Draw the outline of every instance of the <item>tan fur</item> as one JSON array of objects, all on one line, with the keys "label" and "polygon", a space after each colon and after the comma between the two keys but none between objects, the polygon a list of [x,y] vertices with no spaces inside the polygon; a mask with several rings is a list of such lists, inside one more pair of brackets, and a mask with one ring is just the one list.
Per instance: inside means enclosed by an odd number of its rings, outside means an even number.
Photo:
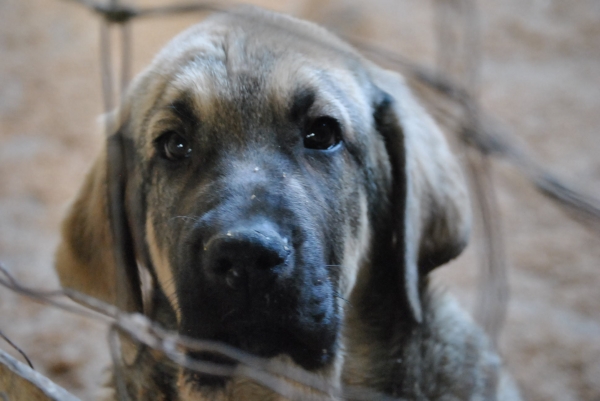
[{"label": "tan fur", "polygon": [[115,303],[115,274],[114,255],[112,251],[112,240],[107,223],[106,167],[106,155],[104,151],[89,172],[76,200],[72,205],[70,213],[63,223],[62,228],[63,241],[57,251],[55,265],[63,287],[72,288],[110,303]]},{"label": "tan fur", "polygon": [[[359,196],[360,200],[360,215],[358,233],[355,239],[351,233],[346,233],[345,248],[343,262],[344,269],[342,271],[342,277],[340,285],[340,291],[345,299],[350,296],[356,284],[360,267],[369,263],[367,254],[371,238],[371,230],[369,226],[366,195],[361,192]],[[342,308],[347,306],[343,304],[343,300],[340,300]]]},{"label": "tan fur", "polygon": [[157,242],[156,235],[153,224],[151,224],[152,219],[150,217],[147,221],[147,242],[157,275],[158,282],[176,314],[178,322],[180,319],[180,311],[177,297],[176,296],[175,284],[170,265],[167,259],[162,252]]}]

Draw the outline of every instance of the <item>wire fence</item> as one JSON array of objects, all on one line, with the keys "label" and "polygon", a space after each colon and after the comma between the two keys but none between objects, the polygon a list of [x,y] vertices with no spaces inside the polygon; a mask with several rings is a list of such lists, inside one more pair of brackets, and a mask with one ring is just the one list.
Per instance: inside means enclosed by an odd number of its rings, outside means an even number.
[{"label": "wire fence", "polygon": [[[368,58],[402,73],[419,92],[427,106],[437,120],[462,148],[467,156],[465,164],[470,180],[483,238],[479,246],[480,270],[476,318],[495,343],[504,321],[508,299],[505,250],[492,172],[494,159],[503,159],[509,163],[543,195],[565,211],[573,219],[600,235],[600,203],[557,177],[545,166],[539,163],[507,125],[502,123],[481,108],[477,100],[480,61],[479,20],[476,0],[433,0],[436,9],[434,25],[437,41],[436,68],[425,67],[400,54],[384,49],[359,37],[344,37]],[[141,314],[125,312],[116,307],[72,290],[44,291],[30,289],[18,282],[4,266],[0,264],[0,285],[43,304],[103,322],[110,327],[109,345],[116,370],[123,369],[118,337],[123,336],[162,354],[179,366],[198,372],[227,377],[243,377],[260,384],[291,400],[389,400],[393,399],[368,389],[348,387],[336,388],[317,375],[273,361],[262,359],[221,343],[189,338],[165,330]],[[131,24],[141,18],[200,12],[222,11],[230,8],[232,4],[197,2],[146,8],[136,8],[114,0],[102,3],[86,0],[67,0],[85,7],[98,14],[100,29],[99,47],[105,113],[112,111],[129,84],[132,66],[131,58],[132,50]],[[220,355],[236,363],[232,365],[195,360],[188,355],[190,351],[202,351]],[[111,57],[115,44],[110,33],[111,28],[119,31],[120,68],[118,72],[113,71]],[[115,380],[118,394],[125,394],[124,385],[117,374]],[[3,338],[16,348],[33,368],[25,354],[0,333]],[[65,295],[81,304],[75,305],[65,300]],[[107,137],[114,131],[107,125]]]}]

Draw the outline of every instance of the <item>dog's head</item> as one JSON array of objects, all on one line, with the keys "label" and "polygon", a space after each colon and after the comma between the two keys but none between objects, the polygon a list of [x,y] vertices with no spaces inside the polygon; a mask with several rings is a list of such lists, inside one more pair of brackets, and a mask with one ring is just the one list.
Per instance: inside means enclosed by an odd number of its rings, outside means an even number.
[{"label": "dog's head", "polygon": [[222,341],[263,356],[287,355],[300,365],[311,370],[328,366],[338,351],[345,299],[351,298],[357,281],[370,281],[376,269],[393,271],[394,283],[385,287],[399,301],[398,308],[417,323],[422,319],[420,287],[427,272],[454,257],[464,248],[469,228],[468,199],[460,170],[437,126],[415,101],[400,76],[372,65],[339,39],[312,24],[250,8],[215,16],[175,38],[134,83],[117,115],[118,128],[92,170],[65,222],[56,264],[62,284],[134,310],[142,310],[137,264],[147,267],[172,309],[178,332],[188,336]]}]

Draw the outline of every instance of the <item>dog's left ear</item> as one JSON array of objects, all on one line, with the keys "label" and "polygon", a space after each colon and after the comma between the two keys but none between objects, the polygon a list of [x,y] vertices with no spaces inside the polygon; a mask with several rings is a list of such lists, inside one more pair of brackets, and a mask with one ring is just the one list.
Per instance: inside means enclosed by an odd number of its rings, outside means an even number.
[{"label": "dog's left ear", "polygon": [[379,132],[384,136],[393,174],[392,203],[392,212],[395,223],[395,231],[392,239],[395,264],[404,267],[400,275],[401,287],[415,321],[421,322],[423,318],[420,295],[422,280],[430,271],[459,255],[466,245],[470,229],[470,205],[467,187],[462,172],[443,135],[433,120],[417,102],[402,78],[397,74],[373,67],[373,77],[375,85],[375,121]]}]

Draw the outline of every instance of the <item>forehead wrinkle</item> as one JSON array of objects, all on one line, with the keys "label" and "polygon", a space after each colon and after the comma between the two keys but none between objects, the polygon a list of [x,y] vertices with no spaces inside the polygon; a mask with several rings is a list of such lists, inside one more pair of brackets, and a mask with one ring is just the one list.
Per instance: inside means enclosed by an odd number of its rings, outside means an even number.
[{"label": "forehead wrinkle", "polygon": [[191,101],[202,114],[209,114],[216,99],[224,96],[231,90],[231,86],[226,66],[223,59],[212,57],[199,56],[182,67],[174,77],[171,86],[177,91],[181,93],[188,93]]},{"label": "forehead wrinkle", "polygon": [[174,79],[172,85],[180,91],[187,91],[191,96],[204,121],[210,118],[214,124],[222,124],[218,121],[225,121],[240,127],[246,124],[257,123],[262,120],[265,109],[266,100],[264,78],[268,73],[268,62],[260,63],[260,59],[269,58],[269,55],[255,55],[229,56],[231,52],[231,47],[225,46],[226,59],[217,59],[210,57],[198,57],[180,70]]},{"label": "forehead wrinkle", "polygon": [[[144,117],[140,132],[143,139],[140,145],[147,157],[151,157],[153,153],[153,144],[155,139],[165,130],[174,127],[179,123],[196,125],[199,121],[200,113],[193,111],[197,110],[193,103],[193,99],[188,93],[177,90],[172,85],[166,84],[162,91],[162,94],[154,103],[153,107],[148,111]],[[186,121],[184,120],[193,117],[193,121]]]},{"label": "forehead wrinkle", "polygon": [[289,107],[289,111],[290,119],[295,122],[299,120],[302,116],[306,114],[314,104],[316,97],[315,91],[312,88],[301,87],[297,88],[292,96],[291,106]]},{"label": "forehead wrinkle", "polygon": [[205,58],[213,60],[213,64],[217,65],[219,60],[224,60],[221,44],[225,27],[211,32],[203,24],[199,24],[182,33],[175,38],[156,55],[151,64],[132,84],[129,97],[132,107],[132,113],[143,117],[136,120],[141,121],[140,132],[146,133],[149,121],[154,113],[162,104],[165,93],[171,86],[183,69],[191,63],[198,61],[200,54]]},{"label": "forehead wrinkle", "polygon": [[293,122],[298,122],[312,110],[323,92],[322,83],[316,70],[305,64],[305,61],[296,58],[293,60],[282,60],[276,64],[268,81],[267,86],[268,95],[275,111],[283,117]]},{"label": "forehead wrinkle", "polygon": [[179,97],[171,101],[168,107],[172,114],[176,116],[179,122],[193,126],[196,126],[199,122],[201,116],[198,115],[197,110],[191,98],[188,93],[182,93]]},{"label": "forehead wrinkle", "polygon": [[[161,80],[159,85],[153,90],[143,96],[135,96],[135,90],[131,96],[134,99],[142,98],[148,100],[144,103],[148,106],[138,105],[135,109],[135,103],[131,99],[132,105],[131,113],[133,117],[137,112],[142,114],[139,127],[133,127],[133,131],[137,133],[137,138],[140,142],[140,148],[144,149],[149,141],[146,139],[148,130],[153,116],[161,106],[161,101],[165,93],[168,89],[168,81],[164,80]],[[132,123],[139,120],[136,118],[131,118],[129,123]],[[141,108],[143,110],[137,110]]]},{"label": "forehead wrinkle", "polygon": [[330,115],[338,118],[345,128],[346,133],[351,140],[357,139],[358,131],[362,131],[366,128],[365,121],[370,109],[370,105],[359,81],[360,77],[354,72],[343,66],[337,66],[326,65],[315,59],[310,64],[303,57],[296,57],[291,59],[280,62],[274,70],[270,82],[271,90],[282,106],[287,108],[288,112],[293,111],[299,99],[305,98],[304,94],[314,93],[314,101],[304,111],[317,117],[321,115]]},{"label": "forehead wrinkle", "polygon": [[352,72],[342,69],[337,69],[332,71],[321,71],[320,77],[324,86],[326,86],[337,102],[342,105],[344,109],[348,112],[349,122],[352,122],[351,126],[354,128],[363,128],[365,114],[369,112],[371,108],[364,90],[361,85],[357,82],[356,78]]}]

